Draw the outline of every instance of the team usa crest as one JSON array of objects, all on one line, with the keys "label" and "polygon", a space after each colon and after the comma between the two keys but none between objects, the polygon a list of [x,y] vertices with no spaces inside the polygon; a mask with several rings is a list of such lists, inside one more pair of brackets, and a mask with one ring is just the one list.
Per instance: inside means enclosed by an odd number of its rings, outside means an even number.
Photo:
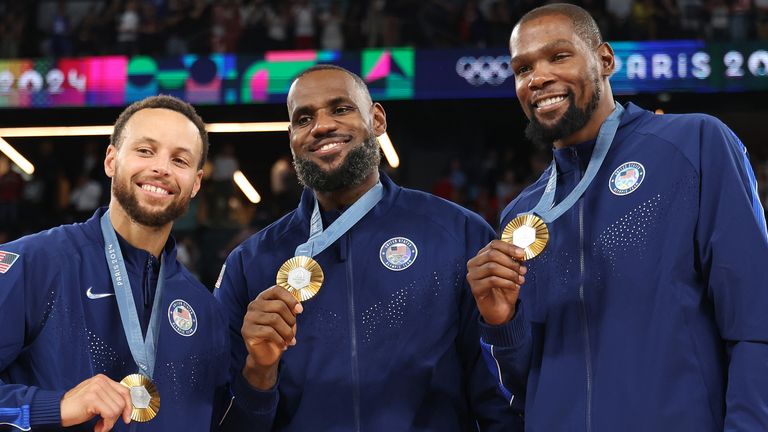
[{"label": "team usa crest", "polygon": [[402,237],[396,237],[386,241],[380,248],[380,260],[385,267],[393,271],[401,271],[406,269],[413,264],[417,257],[418,251],[414,243],[409,239]]},{"label": "team usa crest", "polygon": [[197,328],[197,320],[196,315],[192,307],[185,301],[180,299],[179,299],[175,299],[169,307],[168,312],[169,321],[172,328],[179,334],[183,336],[192,336],[195,332]]},{"label": "team usa crest", "polygon": [[639,187],[643,181],[645,176],[645,170],[643,165],[638,162],[625,162],[617,168],[610,177],[609,186],[612,193],[618,196],[623,196],[631,193]]}]

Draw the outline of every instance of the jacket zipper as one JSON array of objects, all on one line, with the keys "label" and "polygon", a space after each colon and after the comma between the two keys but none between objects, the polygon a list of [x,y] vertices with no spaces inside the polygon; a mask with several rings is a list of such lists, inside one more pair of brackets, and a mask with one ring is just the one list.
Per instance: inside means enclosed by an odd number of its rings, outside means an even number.
[{"label": "jacket zipper", "polygon": [[351,359],[351,371],[352,381],[354,426],[354,430],[358,432],[361,430],[360,423],[360,407],[359,384],[358,351],[357,353],[356,323],[356,313],[355,308],[352,258],[351,243],[351,235],[348,231],[346,235],[347,247],[346,261],[347,275],[347,283],[349,314],[350,337]]},{"label": "jacket zipper", "polygon": [[[591,432],[592,387],[591,345],[590,342],[588,318],[585,297],[585,262],[584,229],[584,202],[583,197],[579,199],[579,248],[580,276],[579,297],[581,306],[582,320],[582,329],[584,337],[586,374],[586,400],[585,419],[586,431]],[[581,162],[577,159],[579,176],[577,183],[581,178],[583,174],[581,171]],[[577,156],[576,150],[574,148],[574,155]]]}]

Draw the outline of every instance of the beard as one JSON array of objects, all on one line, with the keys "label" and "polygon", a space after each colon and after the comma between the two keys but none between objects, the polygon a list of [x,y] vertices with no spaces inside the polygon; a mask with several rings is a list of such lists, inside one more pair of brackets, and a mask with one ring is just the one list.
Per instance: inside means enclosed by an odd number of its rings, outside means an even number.
[{"label": "beard", "polygon": [[112,185],[112,190],[114,197],[130,218],[140,224],[145,226],[157,228],[162,227],[174,221],[183,215],[187,211],[191,197],[175,200],[168,205],[165,209],[153,211],[147,210],[141,207],[135,192],[131,190],[130,183],[125,184],[119,181],[118,169],[116,169]]},{"label": "beard", "polygon": [[350,150],[345,159],[338,168],[326,172],[316,163],[309,159],[298,157],[294,157],[294,166],[300,183],[306,187],[319,192],[330,192],[359,185],[374,171],[378,168],[381,160],[379,144],[373,131],[369,131],[368,136],[359,146]]},{"label": "beard", "polygon": [[[526,137],[542,148],[550,148],[554,141],[567,137],[583,128],[588,123],[597,107],[601,96],[601,92],[598,79],[594,79],[594,90],[591,98],[584,108],[580,108],[576,105],[575,96],[570,88],[566,96],[569,101],[569,105],[567,110],[563,116],[552,126],[544,126],[533,113],[526,128],[525,133]],[[531,109],[535,112],[535,106],[531,105]]]}]

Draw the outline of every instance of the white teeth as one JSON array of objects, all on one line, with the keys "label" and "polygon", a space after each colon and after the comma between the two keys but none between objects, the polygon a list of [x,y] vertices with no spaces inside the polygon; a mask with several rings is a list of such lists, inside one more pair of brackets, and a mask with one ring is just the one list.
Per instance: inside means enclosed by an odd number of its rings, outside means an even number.
[{"label": "white teeth", "polygon": [[164,189],[156,187],[152,185],[145,184],[141,186],[143,190],[149,191],[150,192],[168,195],[170,193]]},{"label": "white teeth", "polygon": [[318,150],[322,151],[330,149],[335,147],[339,145],[339,143],[335,142],[331,143],[329,143],[322,146],[318,149]]},{"label": "white teeth", "polygon": [[538,102],[537,105],[538,108],[542,108],[559,102],[564,100],[566,96],[558,96],[556,97],[548,98]]}]

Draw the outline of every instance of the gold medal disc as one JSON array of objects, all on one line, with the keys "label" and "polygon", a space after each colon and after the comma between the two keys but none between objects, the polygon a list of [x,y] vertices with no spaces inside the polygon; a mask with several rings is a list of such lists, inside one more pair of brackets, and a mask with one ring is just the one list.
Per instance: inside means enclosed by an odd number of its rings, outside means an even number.
[{"label": "gold medal disc", "polygon": [[160,398],[158,390],[152,381],[146,376],[139,374],[132,374],[125,377],[120,383],[130,389],[132,405],[131,420],[139,422],[147,422],[153,419],[159,411],[160,403]]},{"label": "gold medal disc", "polygon": [[525,260],[529,260],[540,254],[545,248],[549,239],[549,233],[545,222],[539,217],[533,214],[524,214],[518,216],[509,222],[502,233],[501,240],[507,242],[524,249],[525,255]]},{"label": "gold medal disc", "polygon": [[300,302],[312,298],[320,289],[324,280],[324,274],[321,267],[316,261],[309,257],[305,256],[296,256],[286,261],[279,269],[276,278],[276,284],[286,289]]}]

